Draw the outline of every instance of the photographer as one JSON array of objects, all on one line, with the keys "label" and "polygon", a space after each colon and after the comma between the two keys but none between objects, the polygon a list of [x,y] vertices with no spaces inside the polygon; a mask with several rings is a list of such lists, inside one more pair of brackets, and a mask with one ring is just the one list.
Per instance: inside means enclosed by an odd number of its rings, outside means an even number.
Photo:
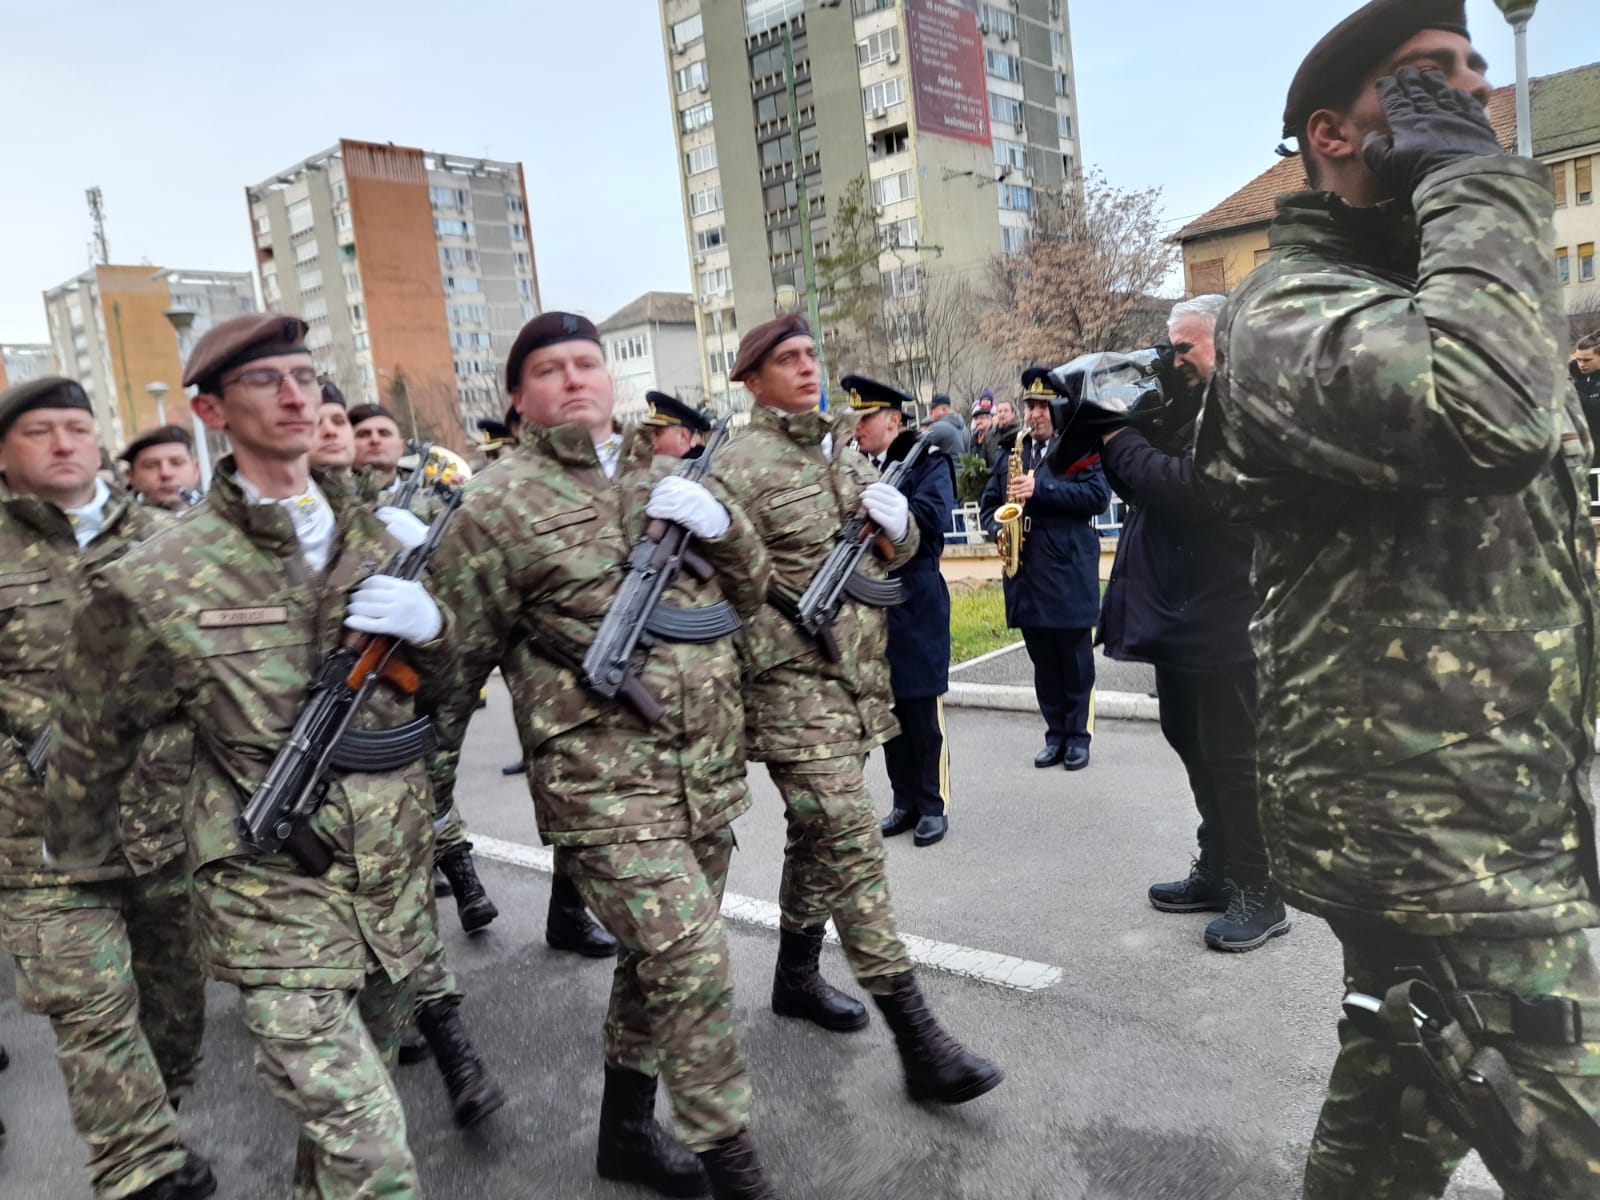
[{"label": "photographer", "polygon": [[1214,513],[1194,469],[1193,442],[1201,396],[1214,370],[1214,325],[1226,298],[1209,294],[1175,305],[1168,323],[1172,359],[1160,373],[1167,404],[1142,427],[1124,426],[1105,434],[1102,461],[1113,488],[1129,505],[1102,610],[1099,638],[1110,658],[1151,663],[1156,667],[1162,732],[1185,765],[1200,816],[1198,857],[1187,879],[1150,886],[1150,903],[1164,912],[1222,911],[1205,929],[1205,944],[1218,950],[1249,951],[1290,929],[1285,907],[1270,879],[1257,808],[1254,662],[1247,627],[1254,605],[1250,577],[1253,536],[1249,528],[1227,524]]}]

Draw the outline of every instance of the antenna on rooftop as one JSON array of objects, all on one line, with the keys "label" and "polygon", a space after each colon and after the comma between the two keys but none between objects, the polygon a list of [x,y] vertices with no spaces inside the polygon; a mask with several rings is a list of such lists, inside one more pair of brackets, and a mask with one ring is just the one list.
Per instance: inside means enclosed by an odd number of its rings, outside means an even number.
[{"label": "antenna on rooftop", "polygon": [[109,251],[105,228],[105,218],[102,191],[96,186],[86,190],[86,197],[95,235],[91,244],[93,263],[101,265],[109,264]]}]

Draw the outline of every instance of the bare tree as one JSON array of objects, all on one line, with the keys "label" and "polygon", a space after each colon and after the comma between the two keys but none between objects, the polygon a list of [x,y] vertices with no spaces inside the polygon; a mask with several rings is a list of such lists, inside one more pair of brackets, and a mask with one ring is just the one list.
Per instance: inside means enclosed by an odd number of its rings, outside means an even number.
[{"label": "bare tree", "polygon": [[1147,344],[1160,329],[1153,326],[1151,296],[1175,266],[1177,248],[1163,236],[1158,189],[1127,192],[1113,187],[1097,172],[1083,179],[1081,192],[1071,184],[1052,191],[1035,190],[1031,239],[1021,251],[992,260],[990,278],[993,308],[981,323],[983,338],[1017,368],[1031,362],[1062,362],[1082,353]]},{"label": "bare tree", "polygon": [[889,339],[885,324],[883,283],[877,268],[882,246],[866,175],[851,179],[832,208],[827,253],[816,256],[815,267],[821,298],[828,307],[829,358],[849,371],[881,379],[890,365]]}]

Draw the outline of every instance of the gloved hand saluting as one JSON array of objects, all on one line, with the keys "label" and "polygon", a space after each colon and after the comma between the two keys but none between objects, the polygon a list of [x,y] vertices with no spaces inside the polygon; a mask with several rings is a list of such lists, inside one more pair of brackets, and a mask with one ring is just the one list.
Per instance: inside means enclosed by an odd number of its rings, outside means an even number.
[{"label": "gloved hand saluting", "polygon": [[715,540],[725,534],[731,523],[730,515],[721,503],[700,483],[678,476],[668,476],[657,483],[652,490],[646,509],[648,517],[676,522],[701,540]]},{"label": "gloved hand saluting", "polygon": [[1408,200],[1422,180],[1433,172],[1471,158],[1503,154],[1483,106],[1470,94],[1450,87],[1441,72],[1406,66],[1377,82],[1378,96],[1390,128],[1389,133],[1369,133],[1363,145],[1363,158],[1378,177],[1389,185],[1397,199]]},{"label": "gloved hand saluting", "polygon": [[410,512],[396,506],[380,506],[375,511],[375,515],[384,525],[388,533],[398,541],[407,550],[421,546],[426,540],[428,533],[428,525]]},{"label": "gloved hand saluting", "polygon": [[896,487],[880,481],[870,484],[863,493],[863,504],[868,514],[893,543],[901,543],[907,531],[909,513],[908,500]]},{"label": "gloved hand saluting", "polygon": [[379,574],[368,577],[359,584],[348,606],[344,627],[367,633],[390,637],[415,645],[425,644],[438,636],[443,626],[440,610],[421,582]]}]

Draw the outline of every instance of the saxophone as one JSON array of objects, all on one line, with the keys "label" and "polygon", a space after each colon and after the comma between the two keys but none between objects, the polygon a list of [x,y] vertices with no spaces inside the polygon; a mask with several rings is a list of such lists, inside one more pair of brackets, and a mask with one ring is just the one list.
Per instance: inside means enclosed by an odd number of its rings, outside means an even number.
[{"label": "saxophone", "polygon": [[[1006,578],[1013,578],[1019,570],[1024,533],[1023,528],[1023,504],[1009,501],[996,510],[994,516],[1000,526],[996,541],[998,551],[1003,563],[1003,572]],[[1018,434],[1008,459],[1007,482],[1007,494],[1009,495],[1011,485],[1024,474],[1021,451],[1024,439],[1029,432],[1026,423]]]}]

